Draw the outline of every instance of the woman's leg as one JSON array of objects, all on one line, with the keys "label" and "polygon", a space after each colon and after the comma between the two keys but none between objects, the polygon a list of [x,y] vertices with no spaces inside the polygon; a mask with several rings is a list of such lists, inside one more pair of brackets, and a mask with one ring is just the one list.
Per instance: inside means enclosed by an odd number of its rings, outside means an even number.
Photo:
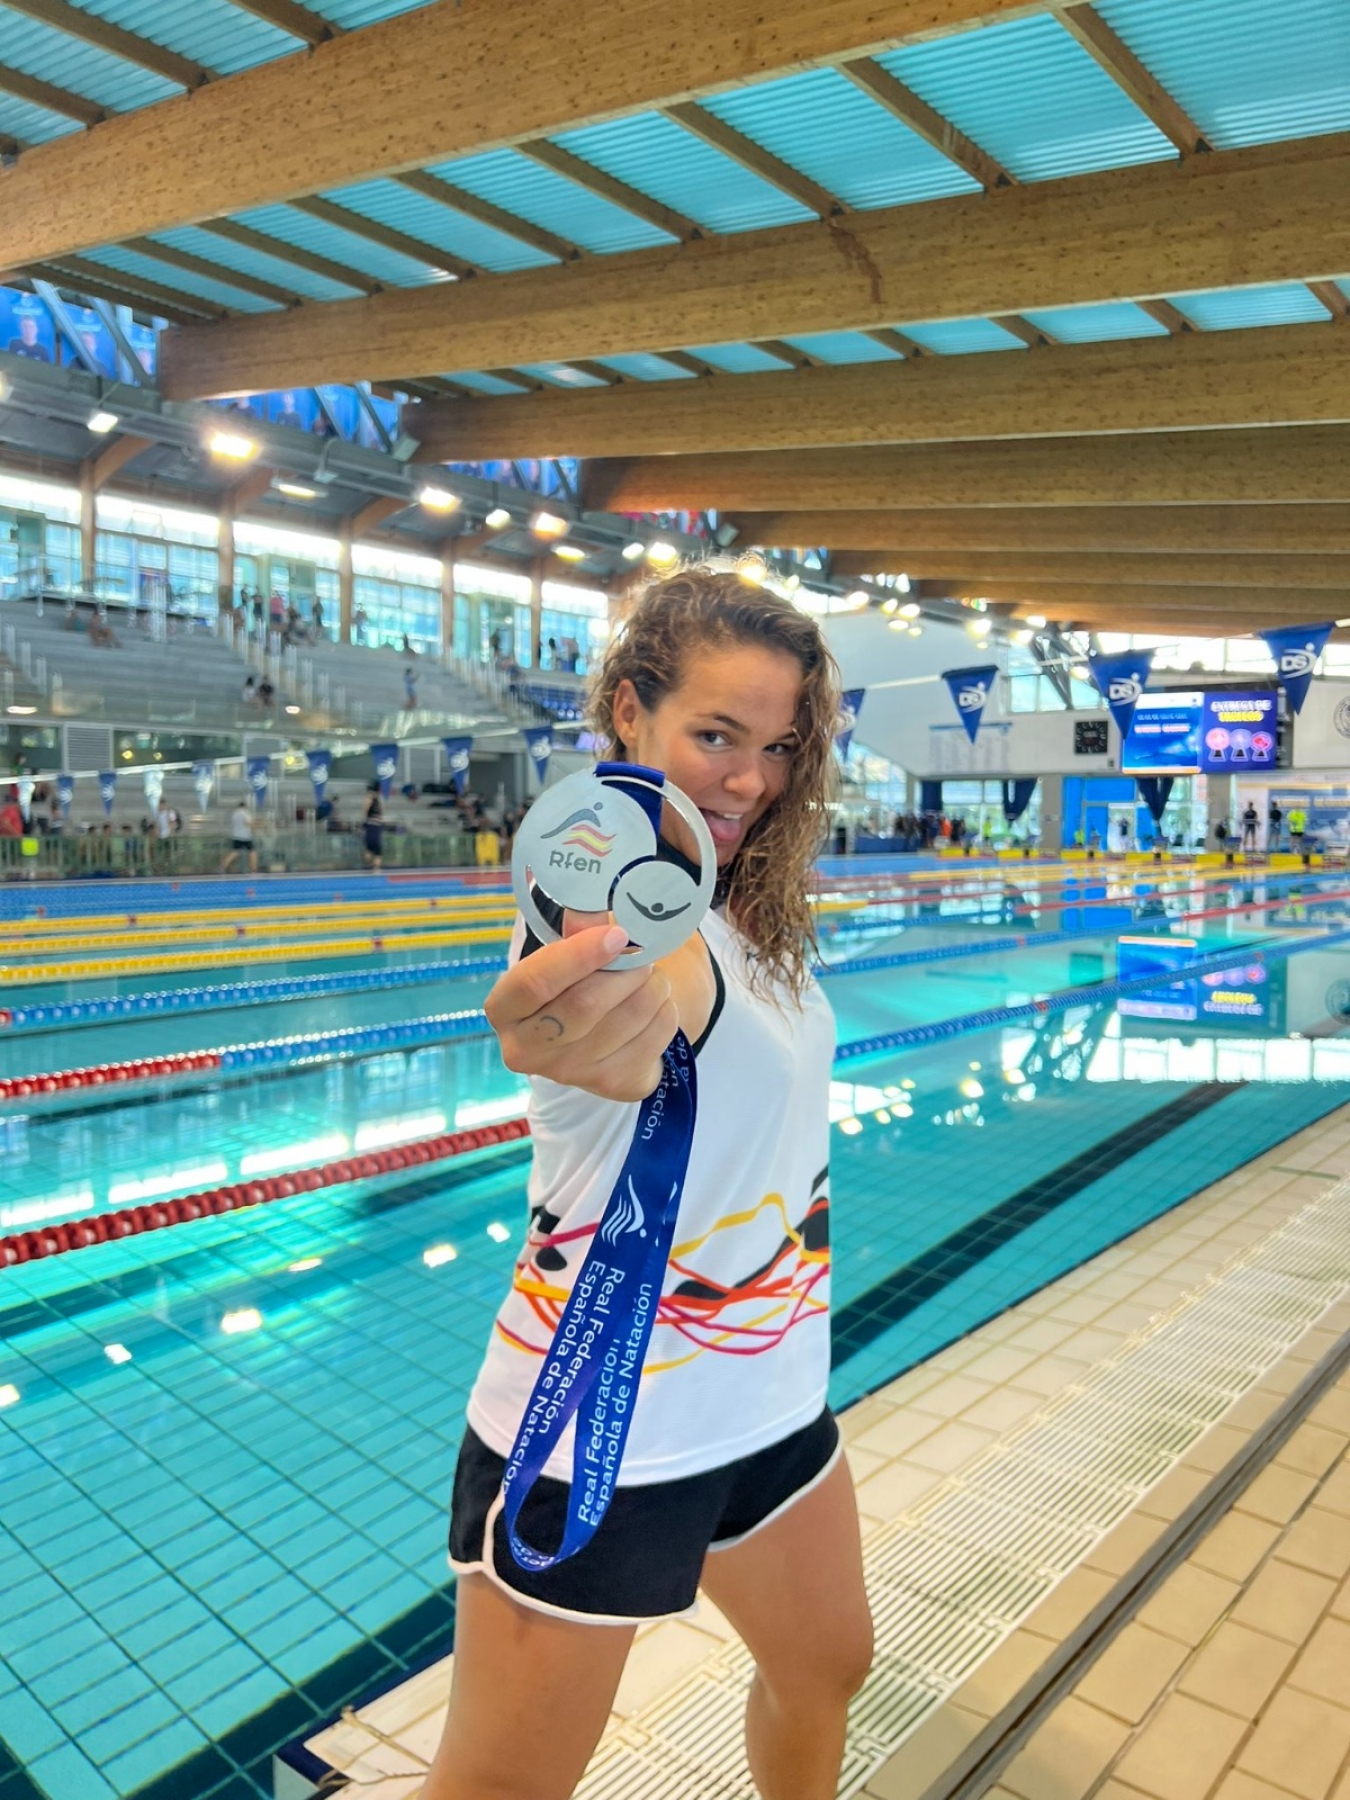
[{"label": "woman's leg", "polygon": [[483,1574],[470,1574],[459,1579],[452,1692],[443,1737],[420,1800],[567,1800],[579,1782],[606,1723],[636,1628],[571,1622],[516,1603]]},{"label": "woman's leg", "polygon": [[762,1800],[834,1800],[845,1741],[848,1704],[864,1680],[872,1660],[872,1627],[864,1584],[857,1512],[849,1467],[842,1456],[821,1483],[739,1545],[708,1552],[701,1585],[748,1645],[758,1666],[747,1709],[746,1732],[749,1761]]}]

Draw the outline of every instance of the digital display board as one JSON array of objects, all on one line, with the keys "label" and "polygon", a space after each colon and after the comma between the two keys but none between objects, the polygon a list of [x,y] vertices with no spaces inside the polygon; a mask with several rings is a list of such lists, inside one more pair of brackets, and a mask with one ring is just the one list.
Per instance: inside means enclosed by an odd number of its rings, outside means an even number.
[{"label": "digital display board", "polygon": [[1122,747],[1121,770],[1128,774],[1175,774],[1198,773],[1201,767],[1201,722],[1205,696],[1198,692],[1173,692],[1166,694],[1144,694],[1136,705],[1129,732]]},{"label": "digital display board", "polygon": [[1254,955],[1250,963],[1215,972],[1185,974],[1207,952],[1195,939],[1121,937],[1118,941],[1118,974],[1123,980],[1158,973],[1158,988],[1120,997],[1116,1007],[1122,1019],[1202,1025],[1206,1031],[1240,1033],[1244,1028],[1268,1032],[1284,1029],[1284,972],[1283,965],[1267,966]]},{"label": "digital display board", "polygon": [[1278,696],[1274,690],[1245,692],[1215,690],[1203,692],[1146,693],[1137,704],[1129,732],[1122,747],[1121,770],[1127,774],[1170,774],[1223,773],[1274,770],[1278,756]]}]

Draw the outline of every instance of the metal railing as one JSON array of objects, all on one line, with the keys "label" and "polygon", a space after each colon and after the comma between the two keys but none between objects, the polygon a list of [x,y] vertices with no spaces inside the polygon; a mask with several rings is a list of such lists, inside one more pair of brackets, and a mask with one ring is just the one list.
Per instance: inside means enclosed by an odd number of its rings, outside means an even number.
[{"label": "metal railing", "polygon": [[[200,875],[218,873],[232,846],[228,838],[212,833],[192,834],[161,840],[156,835],[118,830],[49,834],[30,839],[0,838],[0,880],[43,879],[90,876]],[[363,864],[361,832],[328,833],[320,830],[258,828],[255,837],[260,872],[359,869]],[[467,833],[397,832],[385,829],[382,861],[386,869],[450,869],[476,865],[475,839]],[[247,867],[247,857],[235,858],[235,872]]]}]

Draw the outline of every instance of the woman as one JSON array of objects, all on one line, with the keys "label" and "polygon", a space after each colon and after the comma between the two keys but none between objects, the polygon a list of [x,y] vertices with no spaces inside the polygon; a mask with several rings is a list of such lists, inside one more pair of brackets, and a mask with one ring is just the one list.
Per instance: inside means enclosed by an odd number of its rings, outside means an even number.
[{"label": "woman", "polygon": [[[717,852],[720,900],[697,934],[651,969],[607,971],[624,934],[569,915],[563,941],[539,948],[518,922],[510,966],[486,1002],[508,1068],[532,1076],[531,1227],[473,1394],[452,1504],[451,1561],[460,1576],[454,1682],[446,1728],[423,1800],[567,1800],[601,1736],[637,1623],[688,1609],[700,1585],[740,1633],[757,1660],[746,1723],[749,1758],[762,1800],[824,1800],[835,1795],[849,1703],[870,1663],[871,1640],[852,1483],[824,1397],[828,1370],[828,1090],[835,1030],[827,1003],[809,972],[808,882],[826,814],[838,704],[837,672],[812,618],[730,574],[694,568],[650,588],[609,648],[592,707],[614,757],[663,770],[703,813]],[[675,1239],[616,1492],[595,1538],[573,1557],[537,1574],[515,1563],[501,1527],[500,1477],[543,1356],[631,1141],[640,1102],[657,1087],[663,1052],[679,1027],[696,1052],[699,1111]],[[543,1550],[558,1545],[571,1468],[570,1437],[530,1493],[519,1520],[523,1537]],[[687,826],[667,807],[662,852],[678,863],[695,851]]]},{"label": "woman", "polygon": [[382,800],[378,782],[370,782],[368,789],[368,796],[363,816],[363,859],[367,867],[377,871],[382,870],[382,846],[384,825]]}]

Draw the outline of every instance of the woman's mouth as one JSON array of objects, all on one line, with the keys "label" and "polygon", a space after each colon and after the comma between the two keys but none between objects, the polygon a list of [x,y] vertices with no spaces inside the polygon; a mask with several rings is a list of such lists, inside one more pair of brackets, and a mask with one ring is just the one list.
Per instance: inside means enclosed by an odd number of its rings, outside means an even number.
[{"label": "woman's mouth", "polygon": [[740,840],[746,824],[746,816],[742,814],[728,814],[700,808],[701,814],[707,824],[715,845],[721,848],[736,845]]}]

